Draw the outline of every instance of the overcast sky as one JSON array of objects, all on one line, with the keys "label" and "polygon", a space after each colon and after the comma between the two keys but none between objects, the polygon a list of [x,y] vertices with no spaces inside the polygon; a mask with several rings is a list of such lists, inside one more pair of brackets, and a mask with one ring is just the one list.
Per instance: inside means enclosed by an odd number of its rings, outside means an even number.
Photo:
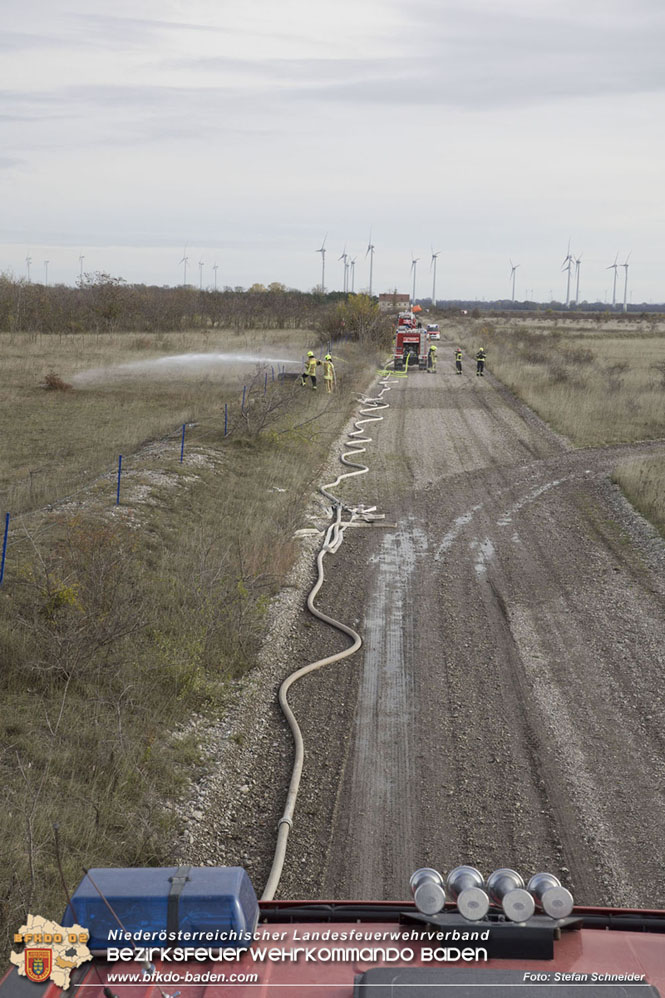
[{"label": "overcast sky", "polygon": [[[665,301],[665,4],[657,0],[279,0],[3,0],[0,25],[2,229],[0,236],[0,270],[25,278],[30,255],[32,280],[55,282],[74,283],[80,270],[105,272],[136,282],[175,284],[183,281],[183,249],[189,258],[188,283],[212,286],[216,262],[218,287],[276,281],[308,291],[321,281],[321,242],[326,235],[326,288],[342,289],[344,248],[356,258],[355,290],[368,288],[367,249],[370,227],[375,250],[373,291],[411,291],[411,259],[418,256],[416,296],[432,295],[431,250],[438,256],[436,297],[510,297],[510,258],[516,265],[516,298],[566,299],[566,274],[560,272],[570,237],[572,254],[580,257],[580,300],[612,299],[612,263],[630,258],[628,297],[635,301]],[[624,269],[618,270],[617,299],[623,300]]]}]

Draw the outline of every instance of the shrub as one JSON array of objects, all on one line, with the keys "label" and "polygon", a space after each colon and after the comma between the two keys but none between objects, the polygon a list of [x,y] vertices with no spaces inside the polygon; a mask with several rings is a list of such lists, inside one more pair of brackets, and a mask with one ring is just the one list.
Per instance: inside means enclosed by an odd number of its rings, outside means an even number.
[{"label": "shrub", "polygon": [[59,375],[54,372],[49,372],[45,377],[43,382],[40,386],[47,390],[60,391],[67,391],[72,390],[72,385],[63,381],[63,380]]}]

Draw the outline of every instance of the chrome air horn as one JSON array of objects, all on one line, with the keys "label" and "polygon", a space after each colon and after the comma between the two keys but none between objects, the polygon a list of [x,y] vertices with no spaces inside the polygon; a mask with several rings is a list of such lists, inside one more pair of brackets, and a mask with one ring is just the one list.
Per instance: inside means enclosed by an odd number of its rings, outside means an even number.
[{"label": "chrome air horn", "polygon": [[506,868],[500,868],[492,873],[487,881],[487,890],[492,901],[496,904],[501,906],[505,914],[511,921],[524,922],[534,914],[535,904],[533,897],[524,888],[524,882],[521,876],[516,871]]},{"label": "chrome air horn", "polygon": [[552,874],[542,872],[533,875],[527,885],[527,890],[535,899],[544,912],[554,918],[564,918],[571,914],[574,904],[573,896],[566,888],[562,887],[557,877]]},{"label": "chrome air horn", "polygon": [[445,904],[446,897],[444,883],[439,872],[431,868],[422,868],[415,871],[410,878],[410,887],[415,904],[419,911],[427,915],[434,915],[441,911]]},{"label": "chrome air horn", "polygon": [[458,910],[463,917],[469,920],[479,920],[485,917],[489,909],[490,900],[484,888],[484,880],[482,875],[475,867],[463,865],[454,869],[449,873],[446,886],[451,896],[457,903]]}]

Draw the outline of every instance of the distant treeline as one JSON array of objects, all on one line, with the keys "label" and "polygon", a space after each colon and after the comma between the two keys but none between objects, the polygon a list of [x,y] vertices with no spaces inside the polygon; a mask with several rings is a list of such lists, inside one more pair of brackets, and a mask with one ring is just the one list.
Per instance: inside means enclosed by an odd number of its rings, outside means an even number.
[{"label": "distant treeline", "polygon": [[[99,272],[84,275],[75,287],[60,284],[49,286],[0,275],[0,331],[57,334],[92,331],[107,332],[126,330],[157,333],[199,328],[258,329],[318,329],[327,335],[344,331],[358,339],[385,337],[386,318],[379,315],[378,300],[364,295],[314,291],[306,293],[274,283],[266,287],[257,283],[248,289],[199,290],[192,286],[163,287],[126,283],[123,279]],[[437,302],[437,314],[454,316],[463,312],[473,316],[532,314],[566,316],[595,313],[599,318],[610,315],[621,317],[624,313],[621,307],[610,308],[604,303],[584,303],[566,308],[559,303],[458,301]],[[628,307],[629,316],[665,313],[665,304],[649,305],[641,304]],[[431,308],[431,298],[419,301],[424,308]]]},{"label": "distant treeline", "polygon": [[[624,313],[622,303],[612,306],[605,302],[589,302],[585,301],[567,306],[563,303],[555,301],[547,302],[498,300],[490,301],[468,300],[437,300],[437,312],[447,312],[458,315],[461,309],[470,313],[473,310],[483,314],[528,313],[550,314],[569,316],[592,313],[605,316],[638,315],[651,313],[660,314],[665,313],[665,303],[639,303],[627,305],[626,313]],[[431,298],[417,300],[422,308],[431,308]]]},{"label": "distant treeline", "polygon": [[124,280],[104,273],[83,276],[76,287],[61,285],[48,286],[0,276],[0,330],[6,332],[35,332],[60,334],[86,331],[109,332],[117,330],[164,332],[196,328],[325,328],[341,302],[348,297],[342,293],[303,293],[274,283],[267,288],[257,284],[249,290],[226,288],[220,291],[200,290],[190,286],[166,287],[127,284]]}]

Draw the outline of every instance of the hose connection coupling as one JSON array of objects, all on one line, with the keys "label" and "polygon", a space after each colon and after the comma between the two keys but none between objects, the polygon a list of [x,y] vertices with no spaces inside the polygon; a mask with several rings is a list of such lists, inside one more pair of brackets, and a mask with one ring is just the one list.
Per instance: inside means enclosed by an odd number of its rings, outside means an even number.
[{"label": "hose connection coupling", "polygon": [[552,874],[541,872],[533,875],[527,885],[527,889],[544,912],[554,918],[564,918],[571,914],[574,904],[573,896],[566,888],[562,887],[557,877]]},{"label": "hose connection coupling", "polygon": [[490,900],[484,888],[484,879],[480,871],[471,866],[463,865],[457,867],[450,872],[447,878],[446,887],[449,894],[456,903],[460,913],[466,920],[480,920],[484,918],[489,910]]},{"label": "hose connection coupling", "polygon": [[487,891],[492,902],[500,906],[508,919],[517,922],[524,922],[534,914],[535,904],[533,897],[525,888],[524,882],[520,874],[510,868],[500,868],[492,873],[487,881]]},{"label": "hose connection coupling", "polygon": [[441,911],[445,904],[446,896],[443,878],[439,872],[431,868],[422,868],[415,871],[410,879],[411,892],[416,906],[421,913],[428,915],[434,915]]}]

